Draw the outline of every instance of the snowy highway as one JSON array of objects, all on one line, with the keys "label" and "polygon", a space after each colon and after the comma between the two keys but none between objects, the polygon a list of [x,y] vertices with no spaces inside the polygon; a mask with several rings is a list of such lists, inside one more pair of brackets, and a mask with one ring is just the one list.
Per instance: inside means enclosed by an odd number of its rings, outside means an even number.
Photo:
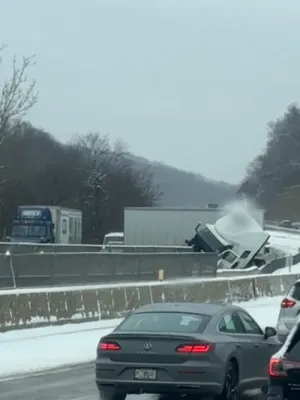
[{"label": "snowy highway", "polygon": [[[95,400],[99,399],[94,380],[94,368],[93,364],[96,354],[96,347],[100,337],[109,333],[122,319],[92,322],[14,331],[0,334],[0,352],[1,356],[0,371],[0,400],[7,400],[58,400]],[[281,297],[268,297],[238,304],[243,307],[251,314],[262,327],[276,325]],[[290,254],[295,254],[298,250],[300,237],[291,237],[287,234],[272,232],[271,245],[282,249]],[[157,399],[156,395],[129,396],[127,400],[142,400]],[[300,272],[300,265],[292,267],[293,272]],[[279,273],[289,273],[284,267]]]}]

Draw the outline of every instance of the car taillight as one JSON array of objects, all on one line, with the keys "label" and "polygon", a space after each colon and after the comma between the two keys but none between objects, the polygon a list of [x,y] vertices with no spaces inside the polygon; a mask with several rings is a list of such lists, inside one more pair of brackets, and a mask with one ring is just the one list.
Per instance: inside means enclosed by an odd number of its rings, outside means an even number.
[{"label": "car taillight", "polygon": [[281,308],[291,308],[295,306],[296,302],[290,299],[286,298],[284,298],[281,303]]},{"label": "car taillight", "polygon": [[176,352],[181,353],[206,353],[212,350],[212,345],[210,344],[183,344],[185,345],[181,345],[176,348]]},{"label": "car taillight", "polygon": [[284,359],[277,359],[275,358],[270,360],[269,365],[269,375],[272,377],[286,377],[287,375],[287,371],[293,369],[295,369],[300,370],[300,362]]},{"label": "car taillight", "polygon": [[283,377],[287,376],[287,374],[285,370],[284,372],[283,365],[280,359],[271,359],[269,363],[269,376],[272,377]]},{"label": "car taillight", "polygon": [[104,351],[116,351],[121,350],[121,348],[117,343],[113,342],[101,342],[100,340],[98,347],[99,350]]}]

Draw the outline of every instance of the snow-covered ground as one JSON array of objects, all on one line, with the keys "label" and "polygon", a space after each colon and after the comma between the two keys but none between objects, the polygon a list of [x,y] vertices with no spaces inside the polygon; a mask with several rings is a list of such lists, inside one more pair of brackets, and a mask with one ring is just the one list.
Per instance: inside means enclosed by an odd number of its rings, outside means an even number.
[{"label": "snow-covered ground", "polygon": [[[61,326],[49,327],[8,332],[0,334],[0,353],[1,357],[0,370],[0,376],[2,379],[14,374],[21,374],[49,369],[93,361],[96,355],[96,349],[99,339],[103,336],[109,333],[120,323],[121,319],[110,320],[79,324],[73,324]],[[238,304],[246,308],[263,328],[267,325],[270,326],[276,326],[281,297],[273,297]]]},{"label": "snow-covered ground", "polygon": [[[284,251],[288,255],[294,255],[298,253],[300,248],[300,235],[295,234],[291,234],[283,232],[270,231],[271,236],[269,241],[272,247],[279,248],[277,249]],[[287,267],[282,268],[274,272],[274,274],[300,273],[300,263],[291,266],[291,268]]]},{"label": "snow-covered ground", "polygon": [[296,263],[298,264],[293,265],[290,267],[285,267],[275,271],[273,274],[276,275],[293,274],[300,274],[300,263]]},{"label": "snow-covered ground", "polygon": [[269,242],[271,246],[283,251],[287,254],[293,255],[299,252],[300,246],[300,234],[291,234],[283,232],[269,231],[270,235],[271,235],[269,241]]}]

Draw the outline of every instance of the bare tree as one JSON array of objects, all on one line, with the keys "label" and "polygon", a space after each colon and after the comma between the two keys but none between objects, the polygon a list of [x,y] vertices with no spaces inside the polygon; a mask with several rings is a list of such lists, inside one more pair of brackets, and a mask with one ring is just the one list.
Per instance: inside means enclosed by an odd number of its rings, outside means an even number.
[{"label": "bare tree", "polygon": [[[11,76],[2,83],[0,90],[0,143],[2,142],[12,121],[19,119],[26,115],[29,110],[37,103],[38,97],[38,93],[36,89],[36,80],[29,80],[27,74],[29,68],[35,65],[36,61],[34,56],[29,57],[23,57],[19,63],[16,56],[15,58],[14,56]],[[1,54],[0,59],[0,67],[4,58]],[[3,52],[5,46],[0,46],[0,52]]]}]

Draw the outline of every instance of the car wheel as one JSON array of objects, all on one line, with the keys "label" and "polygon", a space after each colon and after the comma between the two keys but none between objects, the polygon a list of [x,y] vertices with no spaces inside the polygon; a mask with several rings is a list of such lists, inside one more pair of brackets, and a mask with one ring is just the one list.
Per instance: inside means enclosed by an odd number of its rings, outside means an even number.
[{"label": "car wheel", "polygon": [[230,361],[227,367],[223,391],[220,396],[217,397],[217,400],[238,400],[238,369],[236,363],[232,361]]},{"label": "car wheel", "polygon": [[126,396],[126,393],[117,391],[116,389],[110,388],[102,388],[104,389],[99,389],[99,396],[100,400],[125,400]]}]

